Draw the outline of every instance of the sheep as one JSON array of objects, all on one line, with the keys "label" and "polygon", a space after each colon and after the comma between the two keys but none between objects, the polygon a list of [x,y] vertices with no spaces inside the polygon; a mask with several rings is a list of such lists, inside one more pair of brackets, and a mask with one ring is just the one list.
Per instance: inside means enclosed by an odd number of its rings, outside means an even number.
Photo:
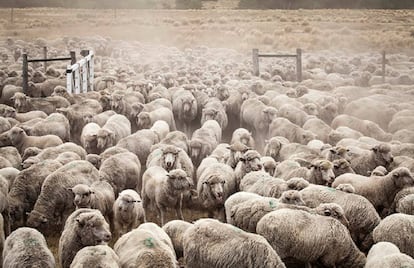
[{"label": "sheep", "polygon": [[[281,209],[269,213],[263,216],[259,221],[256,228],[257,233],[265,237],[280,256],[282,260],[288,258],[293,258],[306,263],[319,263],[325,266],[352,267],[364,267],[366,259],[364,254],[360,251],[352,240],[346,227],[337,220],[327,217],[312,214],[303,210]],[[306,239],[306,243],[301,243],[302,239]]]},{"label": "sheep", "polygon": [[333,165],[330,161],[326,160],[316,160],[312,162],[310,169],[303,167],[298,168],[291,171],[287,173],[279,175],[281,179],[287,180],[294,177],[301,177],[314,184],[325,185],[330,185],[334,181],[335,177],[333,170]]},{"label": "sheep", "polygon": [[104,181],[96,181],[89,186],[85,184],[78,184],[71,188],[70,189],[74,195],[74,204],[77,209],[81,208],[85,208],[98,209],[102,214],[105,218],[108,223],[112,223],[112,215],[113,213],[112,208],[115,201],[115,197],[112,186],[108,183]]},{"label": "sheep", "polygon": [[244,128],[239,128],[235,130],[234,129],[230,143],[231,144],[233,144],[237,142],[240,142],[245,145],[251,148],[255,148],[255,142],[252,136],[252,133],[246,129]]},{"label": "sheep", "polygon": [[27,159],[31,157],[37,156],[40,152],[42,152],[43,149],[42,149],[35,147],[29,147],[25,149],[23,155],[21,157],[23,162]]},{"label": "sheep", "polygon": [[225,106],[221,103],[221,101],[216,98],[210,98],[209,100],[204,106],[202,110],[202,113],[200,121],[202,125],[207,121],[210,120],[214,120],[218,122],[220,126],[223,130],[227,128],[228,122],[228,118],[226,112]]},{"label": "sheep", "polygon": [[328,143],[334,146],[335,145],[341,140],[345,138],[348,138],[357,139],[363,136],[364,135],[360,132],[348,127],[344,126],[340,126],[333,130],[328,134]]},{"label": "sheep", "polygon": [[59,137],[62,141],[70,141],[70,125],[68,119],[64,115],[57,113],[52,113],[47,117],[43,120],[30,126],[22,127],[28,135],[33,136],[55,135]]},{"label": "sheep", "polygon": [[109,225],[105,220],[103,216],[99,210],[82,208],[75,211],[67,218],[63,231],[59,240],[59,246],[58,250],[59,262],[62,268],[69,268],[77,252],[86,246],[105,245],[111,240],[111,233],[109,229]]},{"label": "sheep", "polygon": [[167,268],[178,268],[178,266],[172,243],[168,236],[161,228],[157,226],[145,224],[140,226],[139,228],[134,229],[121,237],[114,245],[114,250],[120,259],[121,267],[131,267],[154,268],[159,268],[163,267]]},{"label": "sheep", "polygon": [[69,142],[53,147],[49,147],[44,149],[36,155],[37,156],[27,158],[22,164],[23,168],[26,168],[32,165],[32,164],[40,162],[47,159],[54,159],[64,152],[73,152],[79,155],[82,160],[86,158],[86,152],[82,147],[70,142]]},{"label": "sheep", "polygon": [[[249,99],[245,101],[241,106],[240,117],[241,127],[245,126],[249,127],[254,130],[254,135],[257,142],[264,141],[269,131],[269,125],[277,114],[277,110],[273,107],[267,106],[258,100],[256,99]],[[263,148],[264,146],[262,143],[261,147]],[[261,146],[258,144],[259,148]]]},{"label": "sheep", "polygon": [[211,153],[217,146],[221,140],[222,130],[219,124],[214,120],[207,120],[202,126],[202,127],[194,131],[189,145],[191,154],[191,158],[195,166],[198,166],[202,159]]},{"label": "sheep", "polygon": [[175,119],[176,124],[178,125],[178,129],[182,129],[185,134],[189,136],[191,132],[191,123],[196,119],[198,111],[198,106],[197,101],[191,92],[187,90],[181,89],[175,92],[172,96],[172,103],[173,109],[172,109]]},{"label": "sheep", "polygon": [[[27,94],[32,97],[44,97],[51,96],[54,91],[54,88],[58,86],[62,86],[60,87],[66,86],[66,82],[65,79],[53,78],[49,78],[44,81],[40,82],[32,83],[34,82],[29,82]],[[51,72],[50,66],[48,69],[49,73]]]},{"label": "sheep", "polygon": [[5,132],[1,134],[0,135],[0,147],[8,146],[12,146],[12,143],[10,139],[8,133],[10,132],[8,131]]},{"label": "sheep", "polygon": [[132,104],[133,113],[137,115],[141,112],[150,112],[162,107],[169,108],[167,109],[173,110],[172,103],[167,99],[163,98],[159,98],[145,104],[140,103],[136,103]]},{"label": "sheep", "polygon": [[261,162],[261,157],[259,153],[257,151],[253,150],[248,150],[240,157],[240,161],[236,166],[236,167],[234,171],[235,174],[236,184],[237,189],[239,189],[240,182],[245,175],[250,172],[262,170],[263,166]]},{"label": "sheep", "polygon": [[138,226],[145,221],[145,213],[144,209],[142,205],[142,200],[139,194],[134,190],[130,189],[126,189],[121,192],[116,200],[113,205],[114,221],[114,238],[117,239],[121,236],[125,234]]},{"label": "sheep", "polygon": [[399,213],[395,213],[383,219],[373,231],[373,238],[375,243],[382,241],[390,242],[396,245],[402,253],[404,253],[414,258],[414,240],[412,239],[412,235],[414,232],[414,215],[410,215]]},{"label": "sheep", "polygon": [[56,267],[54,256],[47,246],[46,240],[42,234],[34,228],[22,227],[12,232],[7,238],[4,244],[3,259],[3,268],[24,267],[45,267],[52,268]]},{"label": "sheep", "polygon": [[198,179],[197,184],[198,200],[201,206],[208,211],[209,217],[213,217],[216,212],[218,218],[224,220],[224,203],[227,197],[236,191],[236,182],[234,173],[232,169],[228,165],[220,163],[216,163],[211,165],[207,167]]},{"label": "sheep", "polygon": [[111,267],[116,268],[121,268],[119,258],[113,250],[113,249],[106,245],[98,245],[94,246],[88,246],[83,248],[77,252],[69,268],[97,267],[107,268]]},{"label": "sheep", "polygon": [[97,147],[97,139],[98,131],[102,128],[97,124],[92,122],[85,125],[82,130],[80,140],[82,146],[86,151],[89,154],[98,154],[99,152],[98,148]]},{"label": "sheep", "polygon": [[349,221],[349,229],[352,237],[356,244],[363,250],[368,250],[372,243],[372,231],[380,223],[380,217],[371,202],[364,197],[356,194],[339,191],[329,187],[317,185],[311,185],[300,191],[303,199],[308,207],[314,208],[323,203],[335,203],[341,206],[345,212],[345,216]]},{"label": "sheep", "polygon": [[96,154],[89,154],[87,155],[85,160],[89,162],[93,165],[99,170],[101,163],[101,159],[100,155]]},{"label": "sheep", "polygon": [[378,126],[378,124],[368,120],[362,120],[358,118],[348,115],[343,114],[338,116],[332,121],[331,128],[335,129],[340,126],[345,126],[360,132],[364,135],[377,139],[377,140],[386,142],[391,140],[392,136],[391,134],[387,133]]},{"label": "sheep", "polygon": [[276,161],[280,160],[279,159],[279,153],[283,145],[289,144],[289,140],[288,140],[284,137],[278,136],[277,136],[270,138],[271,139],[265,141],[264,154],[265,156],[269,156],[273,158]]},{"label": "sheep", "polygon": [[291,104],[284,104],[279,108],[278,112],[278,116],[281,117],[288,119],[291,122],[299,126],[303,126],[310,118],[310,117],[306,112],[299,108]]},{"label": "sheep", "polygon": [[253,171],[246,174],[242,179],[239,187],[241,191],[251,192],[258,194],[262,196],[270,197],[279,198],[284,191],[288,190],[288,185],[283,179],[275,178],[263,171]]},{"label": "sheep", "polygon": [[156,99],[160,98],[164,98],[170,101],[171,103],[171,95],[168,89],[160,85],[156,86],[158,87],[155,87],[148,92],[148,102],[154,101]]},{"label": "sheep", "polygon": [[6,167],[0,169],[0,176],[3,176],[8,182],[9,187],[8,191],[10,191],[11,188],[14,182],[14,181],[20,172],[21,171],[13,167]]},{"label": "sheep", "polygon": [[363,178],[355,178],[350,175],[345,174],[337,177],[332,185],[334,188],[340,184],[347,183],[351,184],[355,189],[355,193],[359,194],[365,197],[373,204],[377,211],[382,212],[382,210],[390,208],[397,192],[405,187],[414,186],[414,179],[407,168],[402,167],[393,170],[388,174],[384,176],[375,176]]},{"label": "sheep", "polygon": [[231,209],[238,204],[242,203],[248,200],[253,199],[259,198],[262,196],[260,195],[255,193],[240,191],[229,196],[225,201],[224,205],[226,218],[226,222],[229,223],[232,221],[231,216]]},{"label": "sheep", "polygon": [[27,226],[35,228],[45,233],[58,230],[59,231],[68,215],[73,211],[75,207],[73,203],[73,194],[66,189],[74,186],[79,183],[90,184],[94,181],[98,181],[98,172],[94,166],[85,160],[80,160],[68,163],[47,176],[43,183],[40,193],[32,210],[29,214],[27,220]]},{"label": "sheep", "polygon": [[156,133],[158,137],[159,142],[160,141],[166,137],[166,136],[170,131],[170,129],[168,123],[162,120],[158,120],[154,122],[150,129],[151,130],[155,132],[153,133]]},{"label": "sheep", "polygon": [[63,165],[64,165],[70,162],[78,160],[82,160],[79,155],[73,152],[64,152],[60,154],[54,159],[59,162]]},{"label": "sheep", "polygon": [[137,115],[136,122],[138,129],[143,129],[150,128],[153,124],[155,121],[160,120],[167,122],[171,130],[175,131],[176,127],[174,117],[172,112],[169,108],[162,107],[150,112],[142,112]]},{"label": "sheep", "polygon": [[177,258],[179,258],[183,257],[183,238],[185,231],[191,227],[192,225],[191,223],[181,220],[171,220],[161,227],[170,238],[176,253]]},{"label": "sheep", "polygon": [[414,267],[414,259],[409,256],[405,254],[401,253],[398,247],[392,243],[388,242],[378,242],[371,248],[367,256],[366,268],[372,268],[381,267],[385,268],[402,267]]},{"label": "sheep", "polygon": [[384,176],[389,173],[388,172],[386,168],[382,166],[377,166],[374,170],[373,169],[371,173],[370,171],[370,176]]},{"label": "sheep", "polygon": [[264,171],[266,171],[269,175],[274,176],[275,174],[277,164],[275,160],[271,157],[267,156],[262,156],[260,160],[262,163]]},{"label": "sheep", "polygon": [[50,114],[56,112],[56,108],[65,108],[71,105],[65,98],[58,96],[42,98],[32,98],[25,95],[22,93],[18,92],[13,95],[14,96],[10,99],[14,102],[14,106],[19,114],[20,113],[36,110],[42,111],[49,115]]},{"label": "sheep", "polygon": [[139,191],[141,190],[141,164],[139,160],[136,155],[130,152],[127,152],[116,154],[103,161],[100,167],[99,172],[99,179],[108,182],[113,188],[116,197],[123,189],[135,189]]},{"label": "sheep", "polygon": [[[113,92],[111,96],[111,102],[110,100],[111,110],[112,110],[118,114],[123,115],[128,118],[128,119],[131,123],[135,122],[135,118],[133,112],[133,110],[131,104],[128,100],[127,102],[127,96],[122,95],[116,92]],[[132,129],[136,129],[133,125]]]},{"label": "sheep", "polygon": [[102,128],[98,130],[97,135],[97,149],[101,152],[108,148],[117,144],[121,139],[126,137],[131,134],[131,124],[127,118],[122,115],[116,114],[111,116]]},{"label": "sheep", "polygon": [[201,268],[210,267],[274,267],[281,268],[285,266],[276,252],[263,237],[243,231],[229,224],[222,223],[213,219],[199,219],[184,233],[183,241],[184,261],[188,267],[197,267]]},{"label": "sheep", "polygon": [[4,147],[0,148],[0,156],[4,157],[11,165],[10,167],[13,167],[17,169],[21,169],[22,158],[21,157],[18,151],[15,147],[9,146]]},{"label": "sheep", "polygon": [[343,174],[349,173],[353,173],[354,175],[355,171],[352,168],[350,163],[347,160],[343,159],[336,159],[332,161],[333,167],[333,169],[335,177],[335,178]]},{"label": "sheep", "polygon": [[187,137],[186,134],[180,131],[172,131],[167,134],[166,137],[159,141],[159,144],[174,145],[182,149],[188,154],[190,153],[189,150],[189,142]]},{"label": "sheep", "polygon": [[226,143],[221,143],[217,145],[217,146],[211,153],[209,157],[215,158],[218,162],[225,163],[226,163],[230,160],[229,159],[231,152],[230,145]]},{"label": "sheep", "polygon": [[288,119],[282,118],[276,118],[271,121],[269,126],[268,137],[281,136],[287,138],[291,142],[295,142],[306,145],[310,140],[316,139],[316,135],[309,131],[305,130],[298,126],[292,123]]},{"label": "sheep", "polygon": [[389,170],[391,164],[393,160],[393,156],[391,152],[391,148],[388,144],[384,144],[379,144],[372,147],[371,150],[363,151],[363,153],[351,159],[350,161],[352,169],[357,173],[365,176],[369,176],[372,171],[378,166],[383,166]]},{"label": "sheep", "polygon": [[162,226],[164,224],[166,208],[172,207],[175,208],[176,214],[179,219],[184,220],[182,212],[182,204],[183,194],[188,191],[194,185],[192,180],[182,169],[173,169],[168,172],[160,166],[149,167],[143,174],[142,183],[143,183],[141,195],[142,197],[144,210],[148,213],[150,204],[152,204],[158,210],[158,214]]},{"label": "sheep", "polygon": [[39,195],[40,194],[42,185],[47,176],[63,166],[55,160],[46,160],[33,165],[30,167],[21,171],[15,179],[7,196],[7,202],[9,206],[11,221],[13,224],[12,228],[23,226],[26,221],[26,213],[28,213],[32,210]]},{"label": "sheep", "polygon": [[0,133],[3,133],[7,131],[12,127],[10,123],[6,118],[2,117],[0,117]]},{"label": "sheep", "polygon": [[249,147],[240,142],[236,142],[232,144],[227,148],[230,150],[230,151],[226,164],[230,166],[234,169],[235,169],[240,160],[240,159],[243,155],[245,153],[250,149],[253,149]]},{"label": "sheep", "polygon": [[350,161],[350,156],[349,154],[350,150],[345,147],[341,146],[336,146],[323,150],[321,153],[321,155],[325,157],[328,160],[332,162],[337,159],[345,159],[349,161]]},{"label": "sheep", "polygon": [[97,124],[101,127],[103,127],[110,117],[116,114],[117,113],[112,110],[109,110],[102,112],[93,116],[92,121],[92,122]]},{"label": "sheep", "polygon": [[318,139],[324,142],[324,143],[328,143],[329,141],[329,135],[332,131],[332,128],[323,121],[317,118],[311,118],[305,122],[302,128],[306,131],[309,131],[315,134],[317,139]]},{"label": "sheep", "polygon": [[413,207],[414,201],[414,194],[409,194],[411,195],[408,195],[399,199],[396,205],[395,211],[401,213],[407,214],[414,215],[414,205]]}]

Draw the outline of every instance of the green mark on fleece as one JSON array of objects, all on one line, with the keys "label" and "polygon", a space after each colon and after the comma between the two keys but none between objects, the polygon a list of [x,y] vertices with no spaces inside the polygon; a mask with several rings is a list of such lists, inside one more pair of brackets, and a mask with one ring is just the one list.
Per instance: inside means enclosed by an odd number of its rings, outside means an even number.
[{"label": "green mark on fleece", "polygon": [[36,239],[28,238],[30,239],[25,239],[24,242],[25,246],[31,247],[38,246],[39,246],[39,244],[37,240]]},{"label": "green mark on fleece", "polygon": [[149,237],[151,238],[148,238],[144,240],[144,244],[146,247],[153,248],[155,246],[153,240],[153,238]]},{"label": "green mark on fleece", "polygon": [[277,207],[277,201],[270,200],[269,203],[270,208],[274,209],[275,208]]},{"label": "green mark on fleece", "polygon": [[331,187],[327,187],[327,191],[328,190],[333,192],[337,190],[336,189]]}]

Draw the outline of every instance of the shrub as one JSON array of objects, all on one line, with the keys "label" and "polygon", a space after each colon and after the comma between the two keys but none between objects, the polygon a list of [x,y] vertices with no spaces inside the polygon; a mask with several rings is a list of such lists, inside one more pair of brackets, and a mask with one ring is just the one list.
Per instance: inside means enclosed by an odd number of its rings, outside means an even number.
[{"label": "shrub", "polygon": [[177,0],[175,1],[176,5],[176,9],[201,9],[202,7],[202,1],[200,0]]}]

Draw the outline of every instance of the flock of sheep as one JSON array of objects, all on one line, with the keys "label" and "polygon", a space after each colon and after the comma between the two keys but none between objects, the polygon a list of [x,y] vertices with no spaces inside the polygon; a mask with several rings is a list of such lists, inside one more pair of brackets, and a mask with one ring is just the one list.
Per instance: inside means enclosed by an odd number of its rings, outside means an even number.
[{"label": "flock of sheep", "polygon": [[[364,54],[359,57],[339,56],[333,60],[318,54],[304,55],[303,82],[290,81],[295,72],[288,61],[280,60],[263,67],[260,77],[252,76],[250,58],[232,50],[199,47],[185,50],[98,38],[82,40],[63,38],[48,41],[39,39],[29,42],[8,38],[0,53],[3,60],[0,70],[1,97],[0,112],[0,214],[2,261],[4,267],[298,267],[305,265],[317,267],[414,267],[414,105],[413,74],[410,69],[387,67],[386,80],[382,82],[380,65],[373,55]],[[22,93],[21,52],[24,48],[35,58],[46,42],[52,55],[64,55],[69,47],[90,48],[96,52],[94,91],[74,95],[66,92],[65,63],[50,64],[46,71],[40,63],[29,67],[29,92]],[[60,236],[56,261],[44,238]],[[144,55],[150,55],[146,61],[137,60]]]}]

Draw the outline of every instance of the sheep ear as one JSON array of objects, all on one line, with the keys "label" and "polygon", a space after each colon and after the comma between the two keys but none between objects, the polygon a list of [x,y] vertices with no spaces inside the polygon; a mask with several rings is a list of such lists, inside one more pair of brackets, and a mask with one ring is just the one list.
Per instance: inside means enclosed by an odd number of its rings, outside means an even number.
[{"label": "sheep ear", "polygon": [[395,171],[394,173],[393,171],[393,176],[394,178],[398,178],[400,176],[399,172]]},{"label": "sheep ear", "polygon": [[84,226],[84,220],[83,222],[82,218],[78,217],[77,219],[76,217],[76,222],[78,222],[78,225],[82,227]]},{"label": "sheep ear", "polygon": [[72,192],[74,192],[72,190],[74,189],[72,188],[67,188],[67,190]]},{"label": "sheep ear", "polygon": [[324,210],[324,215],[327,216],[331,216],[331,211],[327,209]]},{"label": "sheep ear", "polygon": [[330,149],[329,151],[332,153],[336,153],[335,149]]},{"label": "sheep ear", "polygon": [[376,146],[374,146],[371,150],[375,152],[379,151],[378,150],[378,147]]}]

